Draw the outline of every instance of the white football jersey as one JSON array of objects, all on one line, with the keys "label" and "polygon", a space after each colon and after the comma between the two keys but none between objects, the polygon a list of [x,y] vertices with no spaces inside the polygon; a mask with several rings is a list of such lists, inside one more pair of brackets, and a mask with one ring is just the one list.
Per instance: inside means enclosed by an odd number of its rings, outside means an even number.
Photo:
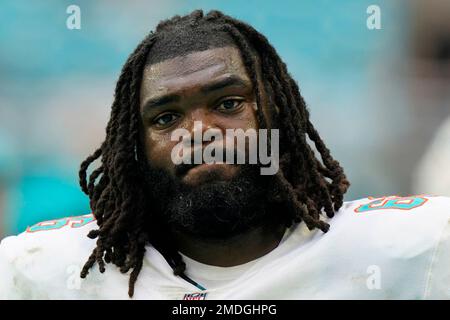
[{"label": "white football jersey", "polygon": [[[175,275],[161,254],[149,245],[145,254],[143,266],[136,283],[134,299],[408,299],[450,299],[450,198],[437,196],[420,195],[404,197],[394,196],[378,198],[366,198],[345,203],[330,221],[330,232],[324,233],[319,230],[309,231],[303,222],[288,229],[278,247],[262,257],[245,264],[229,268],[206,265],[185,257],[187,276],[198,284],[197,286]],[[82,267],[94,248],[96,242],[86,237],[88,232],[97,227],[92,215],[86,215],[38,223],[19,235],[6,238],[0,243],[0,299],[127,299],[129,274],[122,274],[113,264],[107,264],[105,273],[101,274],[95,265],[85,280],[78,277]]]}]

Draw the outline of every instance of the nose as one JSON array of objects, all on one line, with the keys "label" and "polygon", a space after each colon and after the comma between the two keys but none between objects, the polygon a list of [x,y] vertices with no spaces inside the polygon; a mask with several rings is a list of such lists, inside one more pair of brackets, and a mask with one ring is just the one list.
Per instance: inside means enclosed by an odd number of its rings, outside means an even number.
[{"label": "nose", "polygon": [[207,111],[203,110],[198,109],[193,111],[188,119],[189,123],[187,126],[187,128],[191,136],[191,142],[194,144],[205,144],[210,143],[207,141],[203,142],[203,137],[206,131],[210,134],[216,131],[221,131],[214,122],[213,118],[207,114]]},{"label": "nose", "polygon": [[194,121],[191,132],[191,144],[195,147],[196,145],[205,147],[206,145],[215,141],[216,137],[222,137],[222,131],[218,128],[210,125],[206,125],[201,121]]},{"label": "nose", "polygon": [[[204,148],[213,141],[215,136],[218,132],[222,132],[214,124],[214,120],[212,116],[208,114],[206,110],[197,110],[193,111],[184,119],[189,122],[184,125],[187,130],[186,134],[188,134],[191,136],[185,136],[183,139],[185,146],[188,147],[191,152],[190,154],[192,163],[199,164],[203,162],[203,156],[202,156]],[[187,142],[190,145],[186,145]]]}]

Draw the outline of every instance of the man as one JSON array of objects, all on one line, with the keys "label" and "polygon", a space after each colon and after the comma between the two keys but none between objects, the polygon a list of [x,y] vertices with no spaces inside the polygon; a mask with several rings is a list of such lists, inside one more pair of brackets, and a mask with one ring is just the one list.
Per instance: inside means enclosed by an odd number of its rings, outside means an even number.
[{"label": "man", "polygon": [[[418,196],[369,198],[343,203],[343,196],[349,185],[341,167],[332,157],[309,119],[309,114],[297,85],[276,52],[265,37],[248,25],[216,11],[203,15],[203,11],[195,11],[189,15],[164,21],[132,52],[118,80],[105,142],[80,165],[80,185],[90,199],[93,214],[44,222],[31,227],[21,235],[4,239],[0,247],[0,296],[8,298],[94,299],[257,299],[449,298],[450,271],[448,267],[450,200],[444,197]],[[264,133],[279,129],[279,142],[276,134],[264,140],[258,135],[258,147],[269,147],[272,153],[279,152],[279,165],[273,174],[260,174],[267,163],[252,164],[248,160],[253,150],[250,142],[243,148],[228,145],[221,151],[248,151],[244,162],[191,162],[192,155],[222,141],[229,129],[245,132],[253,130]],[[175,161],[180,141],[172,137],[180,129],[183,143],[195,147],[182,162]],[[86,179],[88,166],[101,156],[101,165]],[[318,152],[316,156],[306,138],[313,142]],[[197,136],[204,137],[199,145]]]}]

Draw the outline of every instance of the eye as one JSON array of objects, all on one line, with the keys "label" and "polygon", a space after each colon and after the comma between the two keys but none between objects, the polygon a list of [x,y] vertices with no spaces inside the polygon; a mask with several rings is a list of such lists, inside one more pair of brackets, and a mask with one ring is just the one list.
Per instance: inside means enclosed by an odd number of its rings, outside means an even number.
[{"label": "eye", "polygon": [[167,126],[168,125],[177,119],[178,119],[179,116],[173,113],[165,113],[155,118],[153,121],[154,124],[161,127],[163,126]]},{"label": "eye", "polygon": [[243,100],[239,99],[226,99],[228,100],[223,100],[219,105],[217,109],[223,111],[234,111],[238,109],[239,109],[242,104]]}]

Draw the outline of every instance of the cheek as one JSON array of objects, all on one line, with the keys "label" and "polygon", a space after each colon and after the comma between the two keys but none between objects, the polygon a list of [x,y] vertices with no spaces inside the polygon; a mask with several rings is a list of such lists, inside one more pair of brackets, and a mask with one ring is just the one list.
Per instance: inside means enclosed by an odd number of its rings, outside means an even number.
[{"label": "cheek", "polygon": [[249,113],[247,119],[247,128],[259,129],[259,123],[258,125],[256,106],[256,102],[250,106],[248,113]]},{"label": "cheek", "polygon": [[256,103],[252,103],[254,104],[249,104],[245,111],[243,119],[242,119],[245,123],[245,129],[258,129],[259,127],[257,119],[257,114],[255,109]]},{"label": "cheek", "polygon": [[151,131],[152,130],[147,130],[144,137],[145,141],[145,145],[146,155],[148,160],[152,167],[166,169],[172,172],[173,164],[171,160],[171,152],[177,141],[171,141],[169,134],[157,134]]},{"label": "cheek", "polygon": [[[178,143],[178,141],[171,141],[170,136],[170,132],[165,134],[157,133],[149,129],[145,129],[144,139],[145,149],[147,158],[152,167],[165,169],[174,174],[174,165],[171,159],[171,154],[172,150]],[[248,104],[244,111],[238,115],[228,118],[221,117],[215,121],[217,125],[223,129],[243,129],[244,131],[248,129],[259,129],[256,112],[253,104]]]}]

